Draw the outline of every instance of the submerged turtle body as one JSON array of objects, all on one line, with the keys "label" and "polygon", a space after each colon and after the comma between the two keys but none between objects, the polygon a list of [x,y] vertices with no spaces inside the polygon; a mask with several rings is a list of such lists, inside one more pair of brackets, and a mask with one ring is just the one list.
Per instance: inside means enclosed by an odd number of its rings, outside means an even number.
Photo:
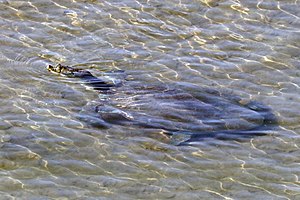
[{"label": "submerged turtle body", "polygon": [[240,98],[224,97],[213,91],[204,91],[200,90],[196,95],[190,93],[182,89],[175,89],[165,84],[143,84],[138,81],[127,81],[121,87],[115,88],[113,84],[109,84],[94,76],[88,71],[60,65],[47,67],[49,71],[73,77],[77,77],[83,80],[87,84],[99,91],[106,91],[114,87],[116,92],[109,94],[109,98],[99,100],[99,105],[95,106],[95,115],[104,121],[109,124],[116,124],[130,126],[137,126],[147,128],[161,129],[170,134],[182,134],[189,135],[190,139],[184,143],[201,140],[205,138],[234,139],[250,137],[257,135],[265,135],[269,125],[277,122],[270,109],[260,103],[253,101],[242,104]]}]

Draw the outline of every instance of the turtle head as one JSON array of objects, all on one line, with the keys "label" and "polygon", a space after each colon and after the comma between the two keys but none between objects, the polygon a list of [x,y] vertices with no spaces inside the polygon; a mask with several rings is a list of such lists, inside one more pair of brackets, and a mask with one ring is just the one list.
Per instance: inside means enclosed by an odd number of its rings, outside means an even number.
[{"label": "turtle head", "polygon": [[74,69],[70,67],[61,65],[62,64],[58,64],[55,66],[49,65],[47,66],[47,70],[53,73],[65,75],[73,75],[73,74],[75,70],[76,69]]},{"label": "turtle head", "polygon": [[80,69],[77,69],[72,67],[66,66],[59,64],[55,65],[57,66],[48,65],[47,68],[47,70],[53,73],[58,74],[65,76],[72,77],[89,77],[93,75],[88,71]]},{"label": "turtle head", "polygon": [[65,67],[63,65],[59,64],[55,65],[57,66],[48,65],[47,70],[54,73],[62,73],[62,72]]}]

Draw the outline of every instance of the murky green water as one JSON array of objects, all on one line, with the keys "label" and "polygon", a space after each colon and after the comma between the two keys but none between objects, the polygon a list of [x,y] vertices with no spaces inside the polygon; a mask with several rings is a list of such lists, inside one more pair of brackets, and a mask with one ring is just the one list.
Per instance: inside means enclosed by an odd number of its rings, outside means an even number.
[{"label": "murky green water", "polygon": [[[227,199],[300,199],[300,149],[299,125],[300,91],[300,23],[299,0],[270,1],[210,1],[206,0],[182,1],[145,1],[57,0],[53,1],[40,0],[24,1],[0,0],[0,157],[0,199]],[[157,81],[160,85],[187,84],[225,91],[246,99],[257,100],[271,107],[279,122],[279,127],[266,136],[253,138],[245,142],[231,141],[207,140],[188,146],[176,146],[170,143],[170,138],[156,130],[116,125],[108,129],[94,127],[78,118],[78,113],[89,104],[97,104],[99,93],[85,88],[74,80],[48,73],[45,66],[59,62],[88,69],[97,76],[106,71],[121,69],[140,77],[141,84]]]}]

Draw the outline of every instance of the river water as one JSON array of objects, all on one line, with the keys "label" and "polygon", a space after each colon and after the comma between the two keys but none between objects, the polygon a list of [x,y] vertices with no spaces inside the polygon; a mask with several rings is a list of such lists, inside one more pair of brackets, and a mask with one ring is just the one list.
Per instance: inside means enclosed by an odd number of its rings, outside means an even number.
[{"label": "river water", "polygon": [[[32,0],[28,1],[0,0],[0,154],[0,199],[266,199],[300,199],[300,136],[300,71],[300,12],[299,0],[263,1],[215,0],[135,0],[114,1],[91,0]],[[142,84],[155,80],[162,85],[175,83],[205,87],[228,92],[246,99],[259,101],[271,108],[278,119],[278,127],[265,136],[252,138],[246,141],[205,140],[188,146],[176,146],[169,141],[170,137],[155,130],[115,125],[110,128],[93,127],[77,116],[89,104],[97,103],[99,93],[86,88],[74,80],[48,73],[46,65],[60,63],[88,69],[96,76],[114,70],[122,70],[145,78],[140,79]]]}]

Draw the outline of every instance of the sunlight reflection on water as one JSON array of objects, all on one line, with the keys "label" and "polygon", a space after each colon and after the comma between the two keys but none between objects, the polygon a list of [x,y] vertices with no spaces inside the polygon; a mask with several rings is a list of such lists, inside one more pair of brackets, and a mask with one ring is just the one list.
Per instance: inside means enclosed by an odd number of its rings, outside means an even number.
[{"label": "sunlight reflection on water", "polygon": [[[299,87],[300,83],[299,62],[299,1],[293,1],[201,1],[110,1],[84,0],[72,1],[19,1],[1,0],[0,5],[0,65],[0,148],[1,161],[0,192],[2,199],[39,199],[43,198],[92,199],[172,198],[177,199],[253,199],[253,194],[256,199],[299,199],[299,111]],[[208,140],[193,146],[180,147],[170,144],[170,138],[157,130],[117,126],[107,129],[92,127],[78,118],[78,114],[88,105],[98,104],[99,93],[87,90],[77,82],[64,77],[54,76],[46,71],[45,66],[59,62],[88,69],[97,76],[113,70],[126,70],[129,74],[127,80],[137,80],[144,85],[155,82],[164,85],[193,85],[228,92],[246,99],[258,100],[271,107],[278,118],[280,129],[272,131],[270,136],[254,138],[246,142]],[[198,94],[192,87],[191,93]]]}]

